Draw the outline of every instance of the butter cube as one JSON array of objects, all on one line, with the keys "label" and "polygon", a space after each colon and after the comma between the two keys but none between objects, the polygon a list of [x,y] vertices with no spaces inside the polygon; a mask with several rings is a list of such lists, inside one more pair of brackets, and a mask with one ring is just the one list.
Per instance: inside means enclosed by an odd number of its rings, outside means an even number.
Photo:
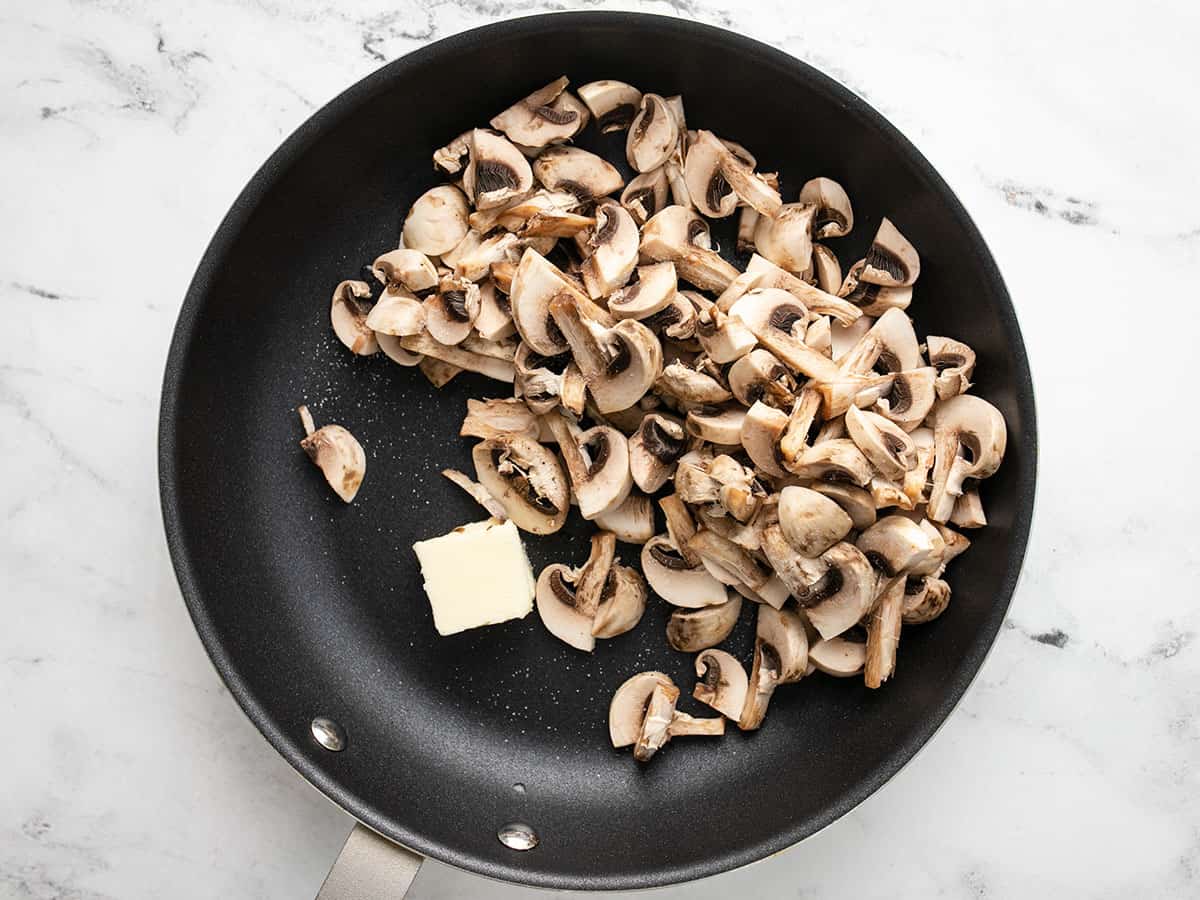
[{"label": "butter cube", "polygon": [[516,527],[510,520],[502,523],[491,520],[460,526],[448,534],[416,543],[412,546],[420,563],[425,589],[430,601],[436,630],[443,636],[526,616],[532,609],[535,590],[535,580]]}]

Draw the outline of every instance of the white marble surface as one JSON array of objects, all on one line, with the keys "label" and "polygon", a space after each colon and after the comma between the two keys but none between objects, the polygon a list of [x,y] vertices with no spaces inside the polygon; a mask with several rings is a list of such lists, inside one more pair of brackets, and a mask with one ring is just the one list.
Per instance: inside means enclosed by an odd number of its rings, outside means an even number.
[{"label": "white marble surface", "polygon": [[[1200,245],[1195,143],[1200,139],[1196,5],[1184,1],[1120,5],[1021,0],[956,9],[934,2],[744,3],[678,0],[635,5],[737,28],[809,60],[863,95],[915,141],[958,192],[988,238],[1011,287],[1036,372],[1043,452],[1035,535],[1009,623],[971,693],[934,742],[884,790],[819,836],[752,868],[651,897],[891,897],[1194,897],[1200,894],[1200,552],[1194,539],[1199,432],[1191,412]],[[221,215],[260,162],[314,109],[381,63],[432,39],[494,19],[577,4],[482,0],[459,4],[405,0],[223,0],[212,2],[13,0],[0,9],[0,581],[4,618],[0,631],[0,896],[24,898],[311,897],[351,824],[276,757],[218,683],[181,604],[162,540],[156,488],[155,432],[159,384],[170,333],[186,283]],[[527,896],[430,863],[414,891],[418,899]]]}]

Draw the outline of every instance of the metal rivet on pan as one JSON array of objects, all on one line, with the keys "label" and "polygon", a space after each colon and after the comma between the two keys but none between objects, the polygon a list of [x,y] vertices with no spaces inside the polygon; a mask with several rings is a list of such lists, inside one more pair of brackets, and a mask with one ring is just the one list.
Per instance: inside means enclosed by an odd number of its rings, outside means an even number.
[{"label": "metal rivet on pan", "polygon": [[325,749],[336,752],[344,749],[347,743],[345,732],[339,724],[328,717],[318,716],[311,721],[311,731],[314,738]]},{"label": "metal rivet on pan", "polygon": [[516,793],[520,794],[524,794],[526,791],[526,787],[524,783],[518,782],[513,784],[513,789]]},{"label": "metal rivet on pan", "polygon": [[535,831],[528,825],[521,823],[510,823],[500,828],[497,834],[498,840],[508,848],[519,851],[527,851],[537,847],[539,839]]}]

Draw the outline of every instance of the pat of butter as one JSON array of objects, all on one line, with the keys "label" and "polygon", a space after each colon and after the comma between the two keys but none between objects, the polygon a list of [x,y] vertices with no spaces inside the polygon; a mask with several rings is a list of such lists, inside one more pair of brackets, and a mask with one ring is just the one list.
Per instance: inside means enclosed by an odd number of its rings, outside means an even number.
[{"label": "pat of butter", "polygon": [[535,587],[535,581],[517,529],[511,520],[501,523],[491,520],[464,525],[445,535],[414,543],[413,548],[419,561],[437,632],[442,635],[450,635],[469,629],[524,617],[532,610]]}]

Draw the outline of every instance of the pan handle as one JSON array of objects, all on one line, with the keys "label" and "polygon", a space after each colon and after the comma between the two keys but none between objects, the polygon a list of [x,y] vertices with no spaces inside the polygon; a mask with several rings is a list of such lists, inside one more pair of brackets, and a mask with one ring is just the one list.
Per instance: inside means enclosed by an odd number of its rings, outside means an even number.
[{"label": "pan handle", "polygon": [[328,874],[315,900],[402,900],[416,877],[424,858],[385,838],[361,824],[356,823]]}]

